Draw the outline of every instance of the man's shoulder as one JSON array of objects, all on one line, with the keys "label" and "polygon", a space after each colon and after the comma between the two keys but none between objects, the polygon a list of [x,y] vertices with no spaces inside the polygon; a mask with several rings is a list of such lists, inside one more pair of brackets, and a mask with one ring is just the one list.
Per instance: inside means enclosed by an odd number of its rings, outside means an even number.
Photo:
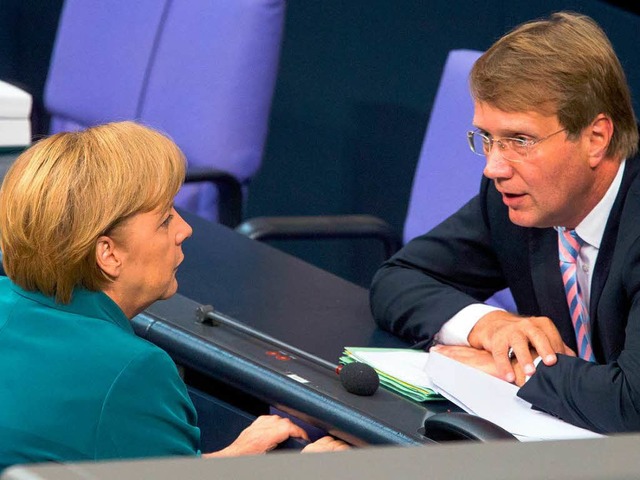
[{"label": "man's shoulder", "polygon": [[626,160],[625,175],[623,176],[627,177],[630,184],[629,192],[635,192],[636,194],[640,192],[640,156],[636,156]]}]

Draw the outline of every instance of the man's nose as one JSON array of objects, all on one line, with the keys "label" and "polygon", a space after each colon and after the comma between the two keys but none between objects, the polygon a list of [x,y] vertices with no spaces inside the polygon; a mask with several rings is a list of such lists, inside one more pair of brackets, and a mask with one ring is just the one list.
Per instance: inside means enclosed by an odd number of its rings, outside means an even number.
[{"label": "man's nose", "polygon": [[503,158],[499,151],[499,148],[495,145],[486,153],[486,164],[483,172],[486,177],[492,179],[510,177],[513,171],[511,163]]}]

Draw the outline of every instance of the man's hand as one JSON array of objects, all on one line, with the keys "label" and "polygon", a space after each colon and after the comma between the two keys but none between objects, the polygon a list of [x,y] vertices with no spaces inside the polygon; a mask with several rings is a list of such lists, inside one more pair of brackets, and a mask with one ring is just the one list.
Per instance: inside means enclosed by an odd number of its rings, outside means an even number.
[{"label": "man's hand", "polygon": [[562,353],[575,356],[572,350],[564,344],[558,330],[550,319],[546,317],[524,317],[503,311],[493,311],[483,317],[478,321],[469,334],[468,341],[472,347],[489,351],[493,357],[497,371],[497,376],[511,383],[515,382],[516,376],[508,354],[511,347],[518,362],[522,367],[523,375],[531,375],[536,371],[533,362],[533,355],[538,354],[546,366],[554,365],[557,360],[556,353]]},{"label": "man's hand", "polygon": [[465,346],[443,345],[435,345],[428,351],[440,353],[452,359],[478,369],[495,377],[499,377],[495,362],[491,352],[484,350]]},{"label": "man's hand", "polygon": [[[428,351],[433,352],[437,352],[466,365],[473,367],[493,376],[505,380],[498,373],[492,353],[485,350],[464,346],[442,345],[435,345]],[[519,365],[514,357],[511,361],[515,375],[515,379],[514,383],[518,386],[522,386],[525,381],[525,375],[522,369]]]},{"label": "man's hand", "polygon": [[[262,454],[274,449],[277,445],[291,437],[301,438],[305,440],[309,440],[307,433],[300,427],[294,424],[291,420],[275,415],[264,415],[257,418],[251,425],[241,432],[237,439],[230,445],[224,449],[219,451],[203,455],[203,457],[221,457],[247,455]],[[309,448],[312,444],[304,448]]]}]

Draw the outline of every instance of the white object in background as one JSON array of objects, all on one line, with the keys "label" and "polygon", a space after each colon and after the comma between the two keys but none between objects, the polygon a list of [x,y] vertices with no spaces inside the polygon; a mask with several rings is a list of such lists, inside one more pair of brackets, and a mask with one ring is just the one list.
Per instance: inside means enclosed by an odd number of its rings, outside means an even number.
[{"label": "white object in background", "polygon": [[32,96],[28,93],[15,86],[0,80],[0,147],[23,147],[31,144],[31,123],[30,118],[32,106]]}]

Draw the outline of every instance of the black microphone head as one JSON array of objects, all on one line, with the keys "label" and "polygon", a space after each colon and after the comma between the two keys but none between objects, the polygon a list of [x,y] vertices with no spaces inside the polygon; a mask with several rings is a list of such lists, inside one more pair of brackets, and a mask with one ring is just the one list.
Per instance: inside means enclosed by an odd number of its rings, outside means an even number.
[{"label": "black microphone head", "polygon": [[354,362],[342,366],[339,373],[340,379],[342,384],[347,391],[356,395],[367,396],[373,395],[379,387],[380,380],[378,374],[370,365],[359,362]]}]

